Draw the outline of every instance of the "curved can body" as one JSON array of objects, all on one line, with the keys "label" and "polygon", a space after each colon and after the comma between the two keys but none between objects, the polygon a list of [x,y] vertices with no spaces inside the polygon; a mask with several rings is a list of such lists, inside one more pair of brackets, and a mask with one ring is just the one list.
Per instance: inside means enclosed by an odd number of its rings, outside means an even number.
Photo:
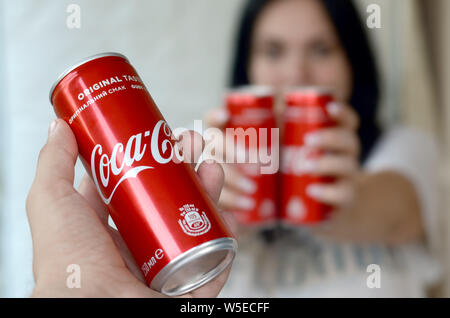
[{"label": "curved can body", "polygon": [[304,140],[306,135],[318,130],[335,126],[336,124],[330,117],[327,111],[327,105],[334,100],[332,94],[321,88],[312,87],[295,89],[285,95],[285,101],[286,107],[284,121],[283,155],[281,167],[282,181],[281,208],[281,220],[286,225],[313,225],[326,219],[331,210],[331,206],[323,204],[312,198],[306,193],[309,185],[332,183],[336,180],[331,177],[310,175],[304,168],[308,160],[314,160],[323,155],[321,151],[307,147]]},{"label": "curved can body", "polygon": [[[235,158],[237,163],[236,168],[240,170],[245,177],[253,182],[254,187],[253,192],[244,194],[252,201],[254,205],[232,211],[239,223],[246,226],[269,228],[277,223],[278,215],[278,162],[275,169],[264,169],[267,164],[262,158],[271,158],[278,161],[279,136],[274,114],[274,94],[270,88],[262,86],[243,86],[228,93],[226,97],[226,107],[229,117],[226,132],[228,139],[232,136],[236,144],[235,150],[236,154]],[[245,159],[245,163],[239,163],[239,156]]]},{"label": "curved can body", "polygon": [[105,53],[88,58],[76,65],[62,75],[51,90],[50,97],[55,113],[69,124],[77,140],[81,160],[92,179],[116,226],[150,287],[168,295],[181,295],[200,287],[221,273],[233,260],[237,247],[236,242],[202,185],[190,164],[181,161],[182,157],[169,127],[137,73],[125,57],[115,53]]}]

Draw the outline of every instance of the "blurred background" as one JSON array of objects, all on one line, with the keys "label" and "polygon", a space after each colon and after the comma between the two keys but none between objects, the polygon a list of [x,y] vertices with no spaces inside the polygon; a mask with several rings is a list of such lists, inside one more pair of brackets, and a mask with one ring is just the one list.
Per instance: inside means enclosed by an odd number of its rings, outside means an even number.
[{"label": "blurred background", "polygon": [[[139,0],[127,1],[97,0],[93,1],[1,0],[0,5],[0,281],[0,297],[27,297],[33,288],[31,239],[25,211],[25,199],[33,179],[38,154],[47,137],[47,127],[55,116],[48,100],[49,89],[60,73],[81,58],[101,52],[115,51],[126,55],[137,69],[171,127],[185,126],[197,119],[202,119],[205,111],[221,104],[229,73],[235,28],[244,0],[215,1],[207,0]],[[357,0],[363,19],[368,18],[367,7],[371,4],[378,4],[381,8],[382,28],[369,30],[382,72],[384,91],[381,120],[386,124],[402,121],[435,136],[441,145],[441,190],[445,197],[450,198],[450,159],[449,155],[450,135],[450,64],[450,0]],[[442,281],[430,292],[430,296],[450,296],[450,240],[447,234],[450,227],[449,202],[443,202],[440,215],[443,232],[441,250],[437,251],[445,272]],[[81,28],[69,28],[66,22],[71,13],[66,10],[73,4],[80,6]],[[82,175],[83,167],[77,165],[77,183]]]}]

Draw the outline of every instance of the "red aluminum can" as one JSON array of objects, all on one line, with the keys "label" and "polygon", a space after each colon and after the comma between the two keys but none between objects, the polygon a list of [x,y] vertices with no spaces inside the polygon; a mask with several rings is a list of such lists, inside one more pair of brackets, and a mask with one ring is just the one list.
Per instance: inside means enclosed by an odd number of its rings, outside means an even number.
[{"label": "red aluminum can", "polygon": [[81,160],[96,186],[100,196],[106,205],[116,226],[142,272],[149,287],[170,296],[185,294],[203,285],[217,276],[233,261],[237,248],[236,242],[190,165],[175,158],[182,159],[170,129],[139,76],[125,56],[115,53],[104,53],[87,58],[62,74],[51,89],[50,100],[58,117],[64,119],[70,126],[77,140]]},{"label": "red aluminum can", "polygon": [[303,169],[307,160],[314,160],[323,155],[321,151],[307,147],[303,139],[308,133],[335,126],[336,122],[332,120],[327,111],[327,105],[334,101],[333,95],[325,89],[313,87],[293,89],[285,95],[284,132],[281,165],[282,183],[281,206],[281,221],[287,225],[313,225],[325,220],[332,209],[329,205],[318,202],[307,194],[307,187],[313,184],[325,184],[335,182],[334,178],[325,176],[313,176]]},{"label": "red aluminum can", "polygon": [[[258,154],[263,153],[271,154],[273,150],[278,154],[279,141],[279,137],[276,137],[276,144],[273,143],[272,136],[276,127],[274,112],[274,96],[271,88],[260,86],[244,86],[231,91],[226,95],[226,107],[229,117],[226,132],[227,136],[238,135],[245,135],[245,139],[237,140],[236,147],[236,152],[242,154],[244,151],[247,160],[245,164],[237,163],[236,166],[248,180],[252,180],[255,186],[255,191],[251,194],[244,194],[255,203],[246,209],[240,209],[232,211],[240,225],[251,226],[266,227],[272,225],[277,219],[277,201],[278,163],[276,171],[263,172],[261,168],[264,164],[259,158]],[[275,160],[279,161],[279,157],[275,154]],[[254,159],[251,159],[252,154]]]}]

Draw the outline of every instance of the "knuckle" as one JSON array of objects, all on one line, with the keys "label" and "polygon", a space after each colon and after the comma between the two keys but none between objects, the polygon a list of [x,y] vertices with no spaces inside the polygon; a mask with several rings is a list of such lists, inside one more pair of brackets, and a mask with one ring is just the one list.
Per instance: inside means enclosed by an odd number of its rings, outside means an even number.
[{"label": "knuckle", "polygon": [[28,216],[29,216],[31,211],[33,208],[35,203],[36,197],[33,187],[32,187],[29,192],[26,198],[25,205],[26,211]]},{"label": "knuckle", "polygon": [[328,129],[323,131],[321,137],[321,138],[325,144],[335,144],[335,143],[340,141],[341,138],[339,138],[341,130],[337,128],[335,129]]},{"label": "knuckle", "polygon": [[344,170],[351,171],[357,168],[357,164],[358,164],[356,160],[353,156],[347,155],[343,156],[338,160],[340,161],[335,163],[338,164],[345,168],[346,169]]},{"label": "knuckle", "polygon": [[356,133],[348,131],[346,131],[345,134],[345,136],[346,144],[350,151],[358,153],[360,147],[360,143],[359,138]]},{"label": "knuckle", "polygon": [[323,155],[323,156],[317,159],[316,160],[315,162],[316,168],[319,172],[327,170],[327,169],[330,165],[330,159],[328,155]]},{"label": "knuckle", "polygon": [[38,165],[40,164],[46,155],[48,151],[49,146],[47,145],[49,144],[45,144],[41,149],[39,152],[38,157]]},{"label": "knuckle", "polygon": [[348,119],[349,117],[349,122],[352,127],[353,128],[357,129],[359,127],[360,123],[360,119],[358,115],[358,114],[354,108],[350,106],[346,106],[347,113]]},{"label": "knuckle", "polygon": [[354,119],[354,126],[355,130],[359,129],[361,125],[361,121],[358,115],[355,112]]}]

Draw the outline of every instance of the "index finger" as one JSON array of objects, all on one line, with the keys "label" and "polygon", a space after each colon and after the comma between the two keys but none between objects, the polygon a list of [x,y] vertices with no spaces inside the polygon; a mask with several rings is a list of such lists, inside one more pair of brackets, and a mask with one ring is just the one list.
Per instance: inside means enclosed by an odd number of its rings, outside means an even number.
[{"label": "index finger", "polygon": [[183,155],[183,161],[192,165],[194,170],[198,163],[201,158],[205,144],[205,142],[201,134],[191,130],[182,133],[178,140],[178,144],[179,148]]}]

